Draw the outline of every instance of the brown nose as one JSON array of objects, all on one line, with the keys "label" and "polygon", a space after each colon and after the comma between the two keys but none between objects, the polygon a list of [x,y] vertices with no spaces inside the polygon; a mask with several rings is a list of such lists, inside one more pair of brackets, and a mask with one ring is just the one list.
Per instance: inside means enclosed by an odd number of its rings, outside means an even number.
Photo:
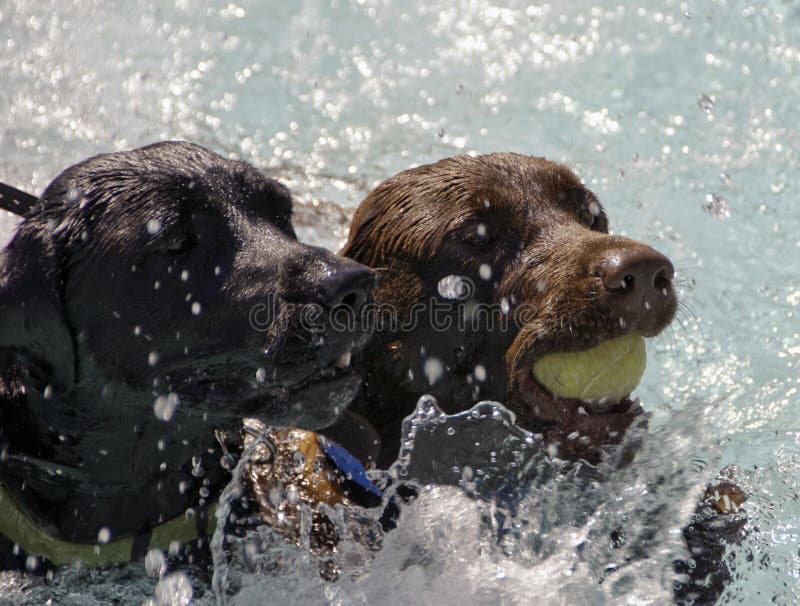
[{"label": "brown nose", "polygon": [[620,322],[624,327],[642,330],[646,334],[657,332],[664,325],[670,321],[674,313],[675,297],[672,286],[674,275],[674,267],[667,257],[648,246],[638,244],[609,250],[601,264],[600,276],[609,294],[611,306],[619,313]]}]

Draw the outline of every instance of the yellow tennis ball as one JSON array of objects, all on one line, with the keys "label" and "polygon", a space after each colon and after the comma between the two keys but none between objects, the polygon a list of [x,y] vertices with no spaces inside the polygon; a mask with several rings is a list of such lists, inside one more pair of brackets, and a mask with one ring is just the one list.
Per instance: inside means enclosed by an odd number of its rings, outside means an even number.
[{"label": "yellow tennis ball", "polygon": [[534,379],[554,395],[560,397],[595,402],[604,400],[614,404],[629,395],[638,384],[645,370],[646,363],[645,340],[640,334],[630,334],[606,341],[591,349],[577,352],[564,352],[549,354],[536,361],[533,366]]}]

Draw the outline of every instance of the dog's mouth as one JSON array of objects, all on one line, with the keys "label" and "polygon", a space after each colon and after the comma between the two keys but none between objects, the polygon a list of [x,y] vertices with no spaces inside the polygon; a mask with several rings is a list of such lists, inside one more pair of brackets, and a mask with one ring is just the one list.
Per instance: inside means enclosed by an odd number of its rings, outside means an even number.
[{"label": "dog's mouth", "polygon": [[578,351],[560,351],[537,357],[517,373],[516,382],[519,396],[527,408],[521,416],[522,424],[527,420],[534,424],[549,423],[568,424],[570,420],[585,417],[607,418],[611,415],[637,415],[643,412],[639,399],[630,397],[632,392],[638,384],[644,371],[646,361],[643,337],[635,332],[599,343],[591,348]]},{"label": "dog's mouth", "polygon": [[574,398],[566,398],[553,394],[536,381],[532,373],[523,371],[518,378],[519,393],[522,399],[530,408],[532,415],[537,421],[552,422],[562,422],[567,418],[583,415],[590,417],[601,417],[609,415],[637,415],[643,413],[639,398],[632,398],[631,393],[614,401],[607,400],[601,403],[595,402],[589,402]]},{"label": "dog's mouth", "polygon": [[299,372],[271,371],[259,367],[256,371],[249,370],[245,373],[237,370],[216,368],[207,370],[183,380],[178,388],[181,397],[192,401],[223,402],[230,403],[232,399],[249,399],[266,396],[275,397],[281,400],[289,399],[294,395],[313,387],[336,383],[358,377],[351,363],[353,351],[349,350],[335,358],[306,373]]},{"label": "dog's mouth", "polygon": [[351,365],[353,350],[348,350],[335,359],[334,361],[322,367],[312,374],[301,381],[285,385],[282,389],[286,390],[290,393],[297,393],[313,387],[319,387],[326,384],[335,384],[355,378],[360,378]]}]

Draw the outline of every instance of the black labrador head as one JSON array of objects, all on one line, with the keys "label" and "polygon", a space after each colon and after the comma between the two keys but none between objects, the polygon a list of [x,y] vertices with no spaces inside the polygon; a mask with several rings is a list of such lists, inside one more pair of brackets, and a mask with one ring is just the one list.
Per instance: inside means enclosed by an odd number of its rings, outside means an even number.
[{"label": "black labrador head", "polygon": [[[4,405],[2,424],[11,451],[80,469],[89,482],[114,481],[119,472],[144,479],[157,474],[163,461],[187,454],[195,435],[212,435],[214,428],[252,414],[269,423],[315,428],[329,424],[357,391],[360,379],[349,370],[349,352],[362,346],[367,336],[359,326],[334,327],[330,311],[341,307],[356,312],[370,299],[374,272],[353,261],[298,242],[291,223],[292,202],[288,189],[243,162],[227,160],[199,146],[181,142],[165,142],[127,152],[97,156],[67,169],[52,182],[0,257],[0,399],[14,399],[14,407]],[[123,467],[97,464],[98,452]]]},{"label": "black labrador head", "polygon": [[[548,353],[582,351],[630,332],[652,337],[669,324],[675,312],[676,300],[671,281],[674,271],[668,259],[645,244],[609,233],[606,215],[596,198],[567,167],[543,159],[506,152],[475,157],[460,156],[402,172],[377,186],[358,207],[343,254],[380,271],[381,282],[375,296],[382,316],[389,316],[383,308],[390,305],[399,320],[392,325],[379,318],[376,332],[362,358],[368,401],[357,411],[374,424],[385,443],[379,461],[387,465],[397,452],[400,424],[421,394],[432,393],[447,412],[461,411],[480,399],[491,399],[509,403],[522,426],[547,432],[567,450],[564,437],[576,432],[589,438],[589,447],[616,441],[635,416],[627,400],[600,412],[577,400],[554,397],[532,379],[532,364]],[[577,456],[594,457],[586,448]]]},{"label": "black labrador head", "polygon": [[[37,381],[31,386],[59,397],[76,389],[99,388],[115,382],[149,394],[174,394],[196,413],[235,417],[268,410],[272,423],[287,422],[310,427],[323,426],[336,415],[324,393],[355,382],[352,375],[331,377],[321,371],[334,368],[337,360],[362,342],[365,335],[330,330],[324,311],[339,306],[362,306],[373,282],[372,272],[358,264],[297,241],[291,223],[292,201],[287,189],[244,163],[227,160],[194,144],[169,142],[121,153],[98,156],[65,170],[45,191],[38,210],[25,221],[2,256],[3,278],[0,288],[0,347],[26,365]],[[309,389],[316,395],[298,407],[296,396]]]}]

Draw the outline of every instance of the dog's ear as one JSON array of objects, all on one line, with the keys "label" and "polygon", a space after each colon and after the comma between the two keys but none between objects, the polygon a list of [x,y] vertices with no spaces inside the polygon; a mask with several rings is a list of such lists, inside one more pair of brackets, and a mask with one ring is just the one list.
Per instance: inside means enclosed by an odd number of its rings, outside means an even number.
[{"label": "dog's ear", "polygon": [[75,378],[75,350],[73,336],[68,325],[63,298],[62,268],[64,261],[59,253],[58,236],[42,221],[29,219],[21,224],[15,237],[0,254],[0,376],[13,365],[31,380],[30,388],[42,391],[49,388],[55,396],[71,392]]},{"label": "dog's ear", "polygon": [[415,259],[425,258],[435,252],[446,233],[450,220],[441,220],[451,217],[454,213],[444,212],[436,200],[465,195],[466,189],[462,187],[454,193],[450,190],[457,189],[447,181],[441,183],[425,175],[416,175],[413,168],[387,180],[371,191],[358,207],[352,219],[348,239],[340,254],[373,268],[391,264],[400,257]]}]

